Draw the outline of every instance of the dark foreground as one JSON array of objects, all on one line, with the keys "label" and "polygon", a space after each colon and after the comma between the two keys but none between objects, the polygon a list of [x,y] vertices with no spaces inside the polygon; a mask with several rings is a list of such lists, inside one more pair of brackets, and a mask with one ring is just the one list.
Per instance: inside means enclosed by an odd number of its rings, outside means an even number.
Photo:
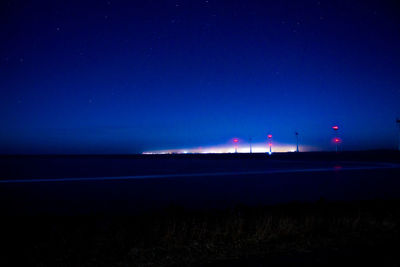
[{"label": "dark foreground", "polygon": [[399,200],[348,202],[329,203],[322,200],[317,202],[304,204],[296,203],[281,205],[258,207],[239,206],[233,209],[197,211],[173,207],[157,212],[144,213],[132,216],[96,217],[21,217],[3,218],[2,241],[7,247],[1,259],[3,266],[193,266],[399,266],[400,262],[399,250],[400,204]]},{"label": "dark foreground", "polygon": [[264,155],[176,155],[154,156],[78,156],[0,157],[0,208],[2,213],[1,242],[7,246],[1,253],[0,266],[343,266],[400,266],[399,250],[400,210],[400,153],[382,152],[364,153],[306,153],[276,154],[271,157]]}]

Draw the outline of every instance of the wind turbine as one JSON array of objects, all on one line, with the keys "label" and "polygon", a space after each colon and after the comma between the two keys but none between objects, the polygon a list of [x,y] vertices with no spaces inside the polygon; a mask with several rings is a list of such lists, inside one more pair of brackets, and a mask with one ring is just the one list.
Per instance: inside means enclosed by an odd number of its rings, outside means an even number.
[{"label": "wind turbine", "polygon": [[234,144],[235,153],[238,153],[238,142],[239,142],[238,138],[234,138],[233,140]]},{"label": "wind turbine", "polygon": [[[336,146],[336,152],[338,152],[338,146],[341,142],[341,139],[337,137],[335,137],[334,140],[333,140]],[[332,126],[332,130],[333,129],[335,133],[339,130],[339,127],[337,125],[333,125],[335,126]]]},{"label": "wind turbine", "polygon": [[273,154],[272,153],[272,134],[268,134],[267,138],[268,136],[269,146],[269,155]]}]

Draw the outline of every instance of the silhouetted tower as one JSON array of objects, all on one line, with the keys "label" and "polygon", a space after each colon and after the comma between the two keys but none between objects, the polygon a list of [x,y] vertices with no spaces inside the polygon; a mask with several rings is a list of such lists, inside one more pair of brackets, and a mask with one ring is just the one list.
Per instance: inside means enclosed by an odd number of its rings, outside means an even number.
[{"label": "silhouetted tower", "polygon": [[238,144],[239,140],[236,138],[233,140],[234,144],[235,153],[238,153]]},{"label": "silhouetted tower", "polygon": [[[341,141],[340,138],[336,137],[334,138],[334,142],[336,146],[336,152],[338,152],[338,146]],[[336,125],[334,126],[332,126],[332,128],[334,131],[337,136],[337,133],[336,133],[339,129],[340,128]]]},{"label": "silhouetted tower", "polygon": [[250,153],[252,153],[252,138],[249,138],[250,149]]},{"label": "silhouetted tower", "polygon": [[398,140],[399,138],[398,143],[398,149],[400,152],[400,119],[398,118],[397,117],[396,122],[399,128],[399,135]]},{"label": "silhouetted tower", "polygon": [[270,134],[268,134],[269,149],[269,153],[271,156],[272,152],[272,135]]},{"label": "silhouetted tower", "polygon": [[296,140],[296,152],[299,152],[299,143],[298,139],[299,133],[297,132],[295,132]]}]

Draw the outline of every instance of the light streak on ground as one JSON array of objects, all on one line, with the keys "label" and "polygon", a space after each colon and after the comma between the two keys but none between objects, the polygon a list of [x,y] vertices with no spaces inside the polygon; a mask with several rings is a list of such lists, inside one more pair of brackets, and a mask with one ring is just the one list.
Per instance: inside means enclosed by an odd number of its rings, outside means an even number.
[{"label": "light streak on ground", "polygon": [[400,169],[400,164],[376,163],[378,165],[370,166],[340,167],[339,169],[338,166],[322,168],[312,168],[290,169],[278,169],[255,171],[222,172],[202,173],[169,174],[142,175],[132,176],[109,177],[77,178],[60,178],[38,179],[16,179],[0,180],[0,184],[3,183],[29,183],[52,182],[68,182],[91,181],[103,181],[124,180],[147,179],[172,178],[187,177],[196,177],[219,176],[231,176],[254,175],[276,174],[295,173],[304,173],[311,172],[309,173],[320,172],[334,172],[351,171],[370,170],[393,169]]}]

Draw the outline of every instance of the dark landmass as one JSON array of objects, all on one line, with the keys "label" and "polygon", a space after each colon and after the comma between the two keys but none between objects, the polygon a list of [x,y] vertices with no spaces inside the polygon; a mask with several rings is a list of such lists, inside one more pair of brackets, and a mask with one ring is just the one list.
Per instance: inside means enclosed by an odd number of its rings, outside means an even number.
[{"label": "dark landmass", "polygon": [[244,153],[218,154],[163,154],[145,155],[141,154],[123,155],[0,155],[0,179],[29,178],[54,178],[87,177],[120,176],[150,174],[188,173],[202,171],[242,171],[257,170],[269,168],[281,168],[311,166],[330,166],[335,163],[342,164],[348,164],[354,162],[360,164],[372,162],[400,163],[400,152],[391,150],[377,150],[375,151],[354,151],[337,153],[333,152],[275,153],[271,155],[264,153],[258,153],[248,154]]},{"label": "dark landmass", "polygon": [[367,150],[365,151],[353,151],[331,152],[275,152],[270,155],[267,153],[206,153],[203,154],[199,153],[193,153],[181,154],[177,153],[167,154],[4,154],[0,155],[0,159],[14,158],[121,158],[144,159],[164,159],[171,158],[178,159],[182,158],[201,159],[221,159],[226,158],[230,159],[235,158],[239,158],[243,159],[250,158],[259,158],[308,160],[348,160],[355,161],[353,160],[390,161],[400,161],[400,151],[394,150]]}]

